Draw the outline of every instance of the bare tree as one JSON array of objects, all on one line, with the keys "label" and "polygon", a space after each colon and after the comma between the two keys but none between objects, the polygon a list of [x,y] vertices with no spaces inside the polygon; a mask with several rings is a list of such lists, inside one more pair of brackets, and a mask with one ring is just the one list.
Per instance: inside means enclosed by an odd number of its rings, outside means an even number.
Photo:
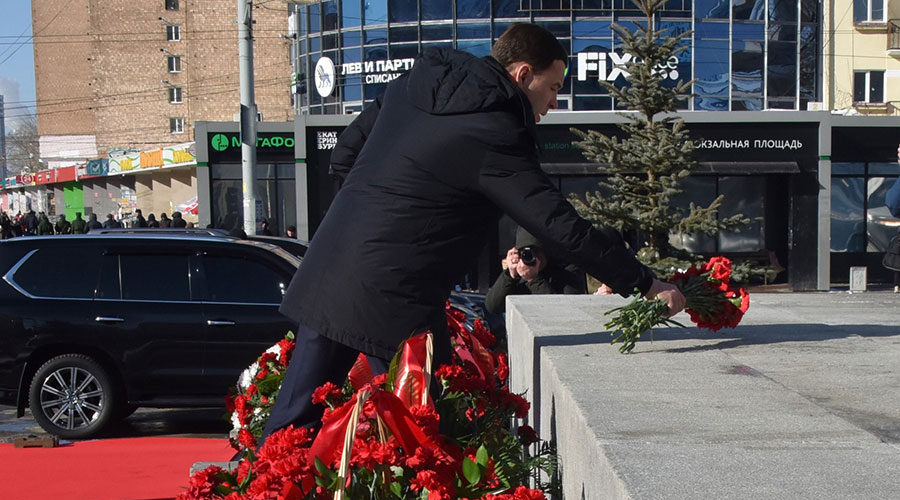
[{"label": "bare tree", "polygon": [[42,168],[39,162],[39,146],[36,115],[30,114],[17,117],[15,128],[8,127],[6,138],[7,170],[9,175],[15,175],[25,172],[36,172]]}]

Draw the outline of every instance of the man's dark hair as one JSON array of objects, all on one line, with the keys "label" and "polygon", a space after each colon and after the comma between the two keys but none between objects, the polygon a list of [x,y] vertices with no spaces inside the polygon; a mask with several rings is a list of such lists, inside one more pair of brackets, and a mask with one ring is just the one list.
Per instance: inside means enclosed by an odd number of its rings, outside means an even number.
[{"label": "man's dark hair", "polygon": [[521,61],[530,64],[536,72],[544,71],[552,65],[554,61],[561,60],[567,67],[568,63],[568,54],[553,34],[544,28],[534,24],[517,23],[510,26],[493,45],[490,55],[495,59],[505,68],[514,63]]}]

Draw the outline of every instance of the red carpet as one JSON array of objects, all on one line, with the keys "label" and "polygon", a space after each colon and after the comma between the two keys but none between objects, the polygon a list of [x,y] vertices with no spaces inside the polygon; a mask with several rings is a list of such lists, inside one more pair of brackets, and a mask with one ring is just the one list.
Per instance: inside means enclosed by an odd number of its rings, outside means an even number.
[{"label": "red carpet", "polygon": [[0,444],[0,468],[3,485],[1,497],[6,500],[156,500],[173,498],[187,486],[190,468],[196,461],[228,461],[235,453],[226,440],[194,438],[131,438],[75,442],[55,448],[14,448],[13,444]]}]

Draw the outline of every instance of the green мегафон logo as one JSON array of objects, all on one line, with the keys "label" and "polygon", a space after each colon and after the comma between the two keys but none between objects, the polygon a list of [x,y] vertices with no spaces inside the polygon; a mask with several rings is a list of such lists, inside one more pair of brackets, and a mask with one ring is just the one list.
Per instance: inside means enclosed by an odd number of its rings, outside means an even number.
[{"label": "green \u043c\u0435\u0433\u0430\u0444\u043e\u043d logo", "polygon": [[228,149],[230,141],[226,135],[222,134],[215,134],[210,141],[212,146],[215,150],[220,152]]},{"label": "green \u043c\u0435\u0433\u0430\u0444\u043e\u043d logo", "polygon": [[[295,144],[294,137],[275,135],[277,136],[257,137],[256,148],[293,148]],[[230,138],[227,134],[217,133],[210,140],[211,147],[218,152],[222,152],[230,148],[241,148],[242,145],[241,140],[237,135]]]}]

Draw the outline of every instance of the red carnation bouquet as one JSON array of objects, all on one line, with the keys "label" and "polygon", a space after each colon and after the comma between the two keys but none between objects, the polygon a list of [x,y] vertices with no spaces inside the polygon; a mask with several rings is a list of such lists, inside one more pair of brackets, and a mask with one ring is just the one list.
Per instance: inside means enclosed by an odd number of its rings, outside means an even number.
[{"label": "red carnation bouquet", "polygon": [[[178,500],[327,500],[359,499],[388,500],[546,500],[545,491],[557,491],[558,482],[544,483],[541,479],[556,478],[556,456],[549,444],[540,442],[532,428],[522,425],[515,431],[510,421],[526,416],[530,405],[522,396],[508,392],[508,361],[505,353],[495,348],[496,339],[484,325],[447,306],[447,318],[454,350],[453,362],[431,371],[431,333],[421,334],[407,340],[392,361],[388,373],[374,376],[366,358],[361,354],[342,387],[328,383],[314,391],[313,402],[326,406],[320,430],[289,427],[271,434],[259,450],[254,450],[249,440],[237,440],[243,456],[234,472],[214,466],[194,474],[187,490],[178,495]],[[433,380],[439,390],[430,389]]]},{"label": "red carnation bouquet", "polygon": [[248,448],[255,448],[270,414],[295,347],[295,335],[289,331],[286,336],[259,356],[257,360],[241,373],[236,385],[226,397],[226,407],[229,412],[228,418],[234,427],[228,437],[232,446],[239,451]]},{"label": "red carnation bouquet", "polygon": [[[686,299],[685,310],[698,327],[713,331],[736,327],[749,307],[749,294],[742,288],[733,288],[730,284],[732,269],[732,262],[724,257],[714,257],[701,265],[695,265],[684,271],[677,272],[669,281],[677,286]],[[685,326],[667,317],[668,306],[660,300],[647,300],[639,295],[625,306],[610,310],[606,315],[617,314],[614,318],[604,325],[614,337],[611,343],[622,343],[618,350],[622,353],[630,352],[643,333],[661,325]]]}]

